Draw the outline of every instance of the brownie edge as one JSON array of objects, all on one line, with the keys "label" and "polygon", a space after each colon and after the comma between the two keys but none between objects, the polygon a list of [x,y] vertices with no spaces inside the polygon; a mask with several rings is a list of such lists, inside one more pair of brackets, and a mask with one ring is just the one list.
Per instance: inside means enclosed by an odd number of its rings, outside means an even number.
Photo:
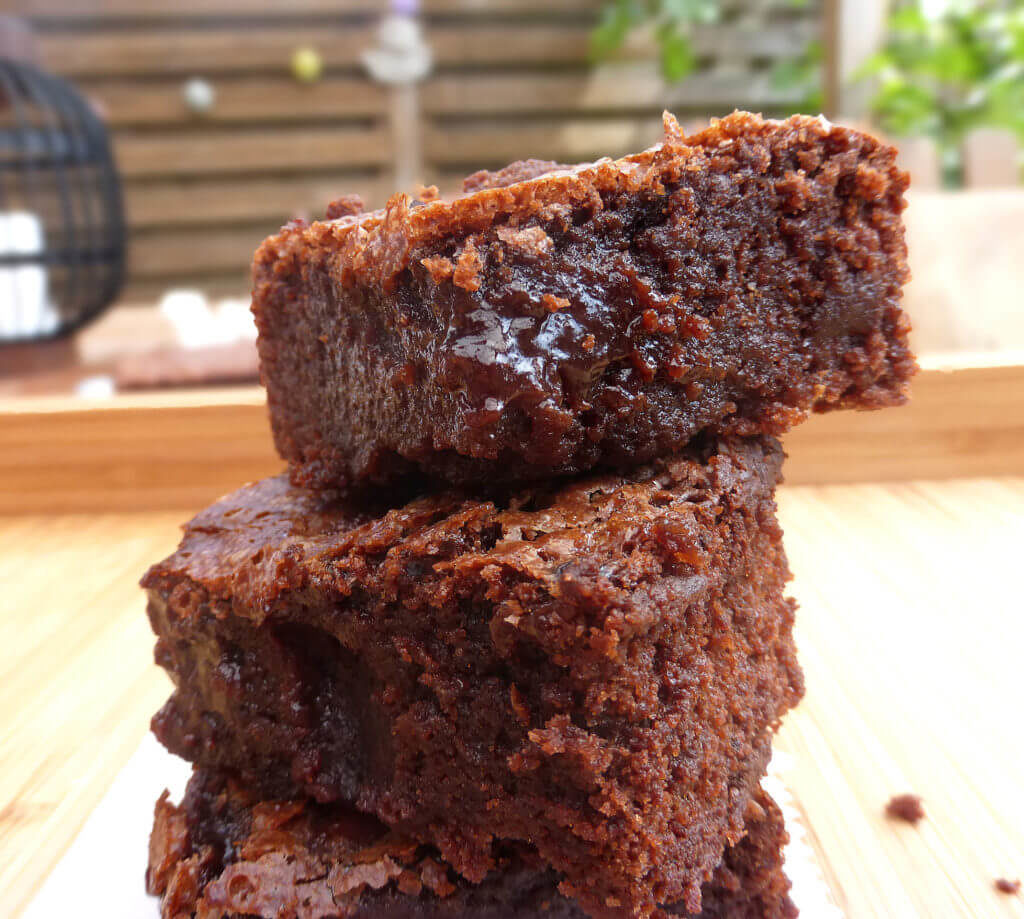
[{"label": "brownie edge", "polygon": [[[230,776],[196,770],[180,806],[170,804],[166,791],[156,804],[146,880],[148,892],[161,898],[162,919],[235,919],[291,917],[295,919],[586,919],[581,907],[558,891],[558,876],[521,848],[506,847],[495,868],[478,884],[469,883],[444,863],[437,851],[399,836],[370,818],[337,805],[320,805],[307,800],[263,801]],[[662,915],[708,919],[793,919],[798,913],[788,894],[790,884],[783,871],[783,849],[788,837],[777,804],[760,788],[747,806],[744,837],[726,851],[723,860],[702,888],[703,906],[697,915],[676,904],[664,907]]]},{"label": "brownie edge", "polygon": [[664,143],[633,156],[570,167],[530,162],[470,179],[464,196],[415,205],[399,194],[382,211],[287,227],[261,244],[254,257],[252,305],[275,442],[296,483],[326,491],[427,480],[461,484],[535,481],[602,468],[623,469],[678,451],[700,432],[744,436],[783,433],[812,411],[893,405],[902,402],[915,367],[900,299],[908,275],[902,218],[908,176],[896,166],[896,151],[868,135],[801,115],[777,122],[739,111],[686,138],[668,116]]}]

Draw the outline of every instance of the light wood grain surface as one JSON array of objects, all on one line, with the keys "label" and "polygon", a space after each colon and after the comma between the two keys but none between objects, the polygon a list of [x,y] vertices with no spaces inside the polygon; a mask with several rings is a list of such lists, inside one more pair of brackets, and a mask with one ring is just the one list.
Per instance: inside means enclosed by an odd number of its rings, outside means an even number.
[{"label": "light wood grain surface", "polygon": [[[1020,555],[1024,542],[1024,477],[937,482],[785,488],[779,498],[800,608],[797,628],[809,693],[800,708],[789,716],[777,743],[794,758],[788,778],[835,899],[849,917],[1024,917],[1024,900],[995,892],[994,878],[1024,876],[1024,738],[1021,733],[1023,610],[1020,589]],[[0,848],[0,915],[16,916],[60,856],[145,733],[149,717],[162,701],[170,685],[151,663],[151,640],[136,580],[144,569],[176,543],[179,511],[113,515],[13,516],[0,520]],[[882,810],[892,793],[913,791],[923,796],[928,818],[917,827],[887,821]]]},{"label": "light wood grain surface", "polygon": [[[0,514],[81,511],[186,510],[202,506],[244,482],[277,473],[284,466],[272,447],[264,391],[256,387],[129,394],[99,401],[63,396],[0,398]],[[836,412],[814,416],[785,436],[787,483],[804,484],[1024,474],[1024,352],[1009,352],[992,355],[931,356],[913,382],[911,402],[899,409],[880,412]]]}]

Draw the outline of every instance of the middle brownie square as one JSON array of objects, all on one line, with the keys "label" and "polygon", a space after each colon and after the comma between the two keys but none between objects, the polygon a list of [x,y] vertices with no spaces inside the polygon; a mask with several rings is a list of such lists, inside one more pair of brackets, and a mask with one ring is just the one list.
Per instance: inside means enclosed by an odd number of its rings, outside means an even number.
[{"label": "middle brownie square", "polygon": [[792,636],[793,603],[783,595],[789,575],[773,504],[783,454],[775,439],[710,440],[626,475],[599,476],[482,499],[455,492],[423,497],[392,510],[324,501],[278,477],[247,486],[197,515],[176,552],[145,575],[150,618],[158,637],[156,657],[175,682],[175,692],[154,720],[154,732],[169,749],[203,766],[230,770],[265,796],[310,795],[322,802],[345,801],[417,840],[431,843],[470,881],[484,879],[498,841],[524,841],[561,875],[561,890],[594,916],[649,914],[660,904],[682,901],[698,912],[701,885],[744,831],[744,814],[766,768],[773,728],[803,692]]}]

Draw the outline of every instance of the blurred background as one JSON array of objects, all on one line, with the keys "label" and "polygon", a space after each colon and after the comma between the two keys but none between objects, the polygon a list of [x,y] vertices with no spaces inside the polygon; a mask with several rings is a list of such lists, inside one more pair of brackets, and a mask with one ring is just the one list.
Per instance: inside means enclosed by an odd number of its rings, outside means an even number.
[{"label": "blurred background", "polygon": [[0,401],[0,414],[18,410],[17,398],[52,396],[103,400],[122,393],[255,383],[257,370],[247,299],[249,260],[262,238],[290,220],[321,218],[330,200],[357,193],[370,208],[382,205],[391,192],[432,184],[451,194],[466,173],[529,156],[572,162],[637,150],[659,138],[661,110],[668,107],[690,128],[739,107],[778,117],[805,111],[876,131],[897,145],[914,181],[907,218],[913,276],[905,297],[922,355],[980,355],[986,364],[1024,349],[1019,291],[1024,287],[1024,191],[1020,186],[1024,140],[1024,0],[300,0],[175,0],[14,0],[15,9],[0,18]]}]

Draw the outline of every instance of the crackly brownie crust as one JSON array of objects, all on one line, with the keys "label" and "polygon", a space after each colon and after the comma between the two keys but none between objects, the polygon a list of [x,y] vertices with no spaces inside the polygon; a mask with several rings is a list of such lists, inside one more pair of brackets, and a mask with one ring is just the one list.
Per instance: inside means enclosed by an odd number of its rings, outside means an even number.
[{"label": "crackly brownie crust", "polygon": [[710,441],[625,476],[594,477],[489,500],[442,492],[386,513],[345,503],[328,504],[278,477],[241,489],[191,521],[178,551],[148,572],[149,614],[158,639],[156,656],[177,687],[153,723],[157,736],[171,750],[206,767],[231,768],[266,794],[348,801],[407,835],[437,845],[445,859],[470,880],[482,881],[502,840],[528,841],[563,877],[561,889],[595,915],[642,913],[679,898],[698,909],[700,885],[741,832],[744,809],[766,766],[773,727],[803,691],[792,639],[793,604],[783,596],[789,575],[772,498],[783,454],[773,439]]},{"label": "crackly brownie crust", "polygon": [[[481,883],[471,884],[445,865],[436,851],[394,834],[372,819],[339,805],[319,805],[308,800],[263,801],[230,776],[201,770],[194,773],[180,807],[170,804],[166,791],[156,805],[146,888],[160,899],[163,919],[240,917],[316,919],[583,919],[585,912],[558,891],[558,876],[521,845],[506,847],[493,869]],[[728,850],[703,890],[702,919],[792,919],[798,914],[789,897],[782,853],[787,837],[780,809],[763,790],[756,790],[745,815],[745,836]],[[694,916],[680,904],[662,909],[665,916]]]},{"label": "crackly brownie crust", "polygon": [[464,484],[536,480],[602,467],[622,469],[678,450],[700,431],[743,435],[783,432],[812,410],[877,407],[901,403],[914,368],[899,298],[908,273],[901,215],[908,178],[895,164],[895,151],[868,135],[799,115],[780,123],[737,112],[686,139],[668,116],[664,143],[640,154],[571,168],[535,161],[469,177],[466,194],[452,201],[431,199],[415,206],[399,195],[384,210],[308,225],[294,224],[264,242],[255,255],[253,308],[275,439],[296,483],[326,490],[427,478]]}]

